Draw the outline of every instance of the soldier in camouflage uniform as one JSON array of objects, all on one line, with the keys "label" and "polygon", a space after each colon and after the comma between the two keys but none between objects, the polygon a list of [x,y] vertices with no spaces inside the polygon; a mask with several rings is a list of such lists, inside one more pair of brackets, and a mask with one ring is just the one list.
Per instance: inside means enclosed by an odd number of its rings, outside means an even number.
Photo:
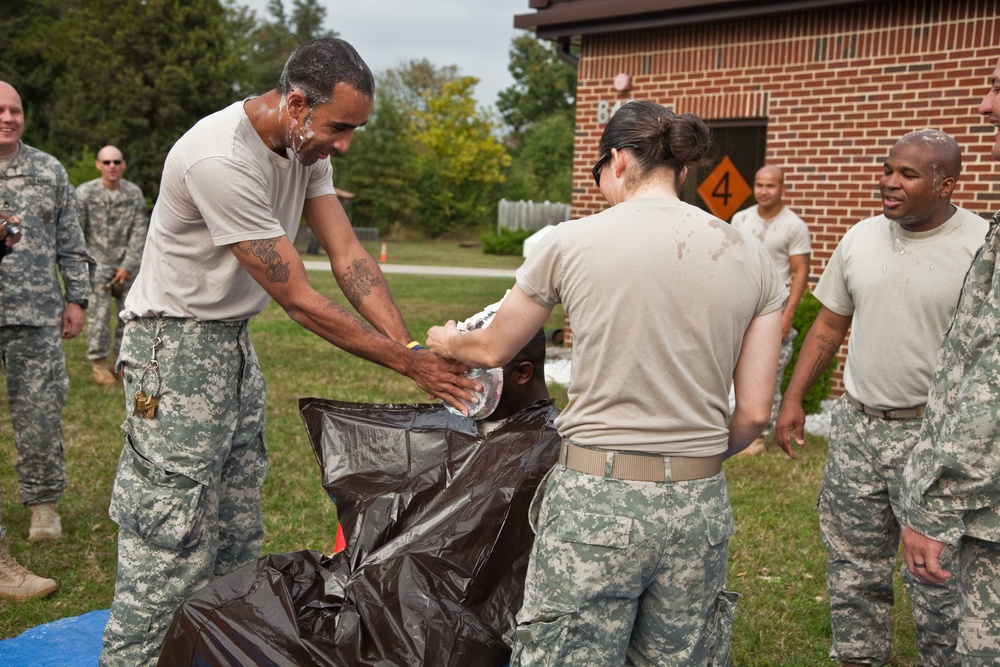
[{"label": "soldier in camouflage uniform", "polygon": [[[127,165],[120,150],[111,145],[101,148],[94,163],[102,177],[81,184],[77,189],[81,224],[88,250],[95,263],[92,278],[92,291],[87,315],[88,359],[92,361],[93,378],[99,384],[107,386],[115,383],[116,379],[106,360],[109,355],[116,359],[121,345],[123,324],[117,315],[121,310],[141,260],[147,225],[145,201],[140,187],[122,177]],[[113,345],[110,324],[112,305],[117,323]]]},{"label": "soldier in camouflage uniform", "polygon": [[[953,322],[942,344],[930,390],[920,442],[914,449],[904,470],[902,490],[904,559],[912,575],[933,586],[957,580],[960,600],[959,649],[964,667],[1000,664],[1000,464],[1000,337],[1000,273],[997,269],[997,256],[1000,249],[1000,214],[994,215],[984,244],[977,253],[965,281]],[[1000,61],[990,79],[991,87],[978,110],[994,126],[1000,126]],[[958,558],[949,565],[941,556],[957,544]],[[1000,133],[992,149],[992,157],[1000,161]]]},{"label": "soldier in camouflage uniform", "polygon": [[[277,89],[232,105],[199,121],[173,146],[165,162],[159,197],[152,213],[140,271],[126,300],[123,317],[126,323],[119,361],[126,389],[125,439],[111,500],[110,515],[119,526],[118,576],[100,661],[103,666],[137,667],[156,663],[165,632],[179,603],[208,582],[257,558],[263,538],[260,494],[267,468],[264,379],[248,333],[248,320],[274,299],[298,323],[338,347],[409,376],[423,391],[454,403],[469,399],[478,384],[462,376],[468,366],[443,361],[411,340],[377,264],[360,244],[335,194],[329,155],[349,149],[354,130],[366,122],[373,104],[374,82],[371,72],[351,46],[339,39],[310,40],[291,53]],[[338,284],[365,322],[312,289],[293,241],[303,215],[328,255]]]},{"label": "soldier in camouflage uniform", "polygon": [[[890,151],[880,184],[884,214],[858,223],[841,239],[814,292],[823,306],[803,345],[779,413],[777,426],[780,445],[794,458],[790,439],[802,442],[802,397],[837,352],[850,327],[851,331],[845,375],[846,392],[834,406],[826,467],[818,501],[822,540],[829,553],[827,576],[833,634],[831,657],[847,665],[885,665],[889,658],[889,610],[893,603],[893,578],[900,536],[900,477],[906,460],[917,441],[935,356],[954,310],[961,283],[986,229],[985,220],[950,203],[961,166],[960,149],[951,137],[937,130],[921,130],[902,137]],[[903,581],[912,598],[921,665],[957,665],[957,593],[954,587],[926,586],[905,572]]]},{"label": "soldier in camouflage uniform", "polygon": [[[0,211],[19,217],[23,238],[0,263],[0,359],[4,365],[17,457],[16,464],[21,502],[31,507],[30,541],[57,539],[62,532],[55,506],[67,486],[60,415],[69,389],[61,340],[81,333],[89,290],[88,259],[79,222],[75,194],[64,168],[55,158],[20,142],[25,120],[19,94],[11,85],[0,81]],[[4,548],[0,554],[0,597],[21,599],[55,591],[55,582],[36,578],[12,561]],[[65,296],[55,269],[65,285]],[[0,525],[0,539],[6,532]]]},{"label": "soldier in camouflage uniform", "polygon": [[[789,293],[765,248],[753,236],[679,200],[678,192],[689,163],[697,163],[711,144],[708,128],[694,115],[678,116],[659,104],[643,101],[626,103],[606,124],[593,173],[598,188],[612,206],[601,213],[557,226],[518,270],[516,283],[489,327],[460,335],[453,323],[429,330],[428,345],[441,354],[483,367],[503,365],[548,317],[556,302],[572,313],[574,342],[568,405],[555,422],[564,443],[560,460],[539,486],[528,515],[535,532],[511,659],[512,667],[642,665],[728,666],[731,630],[738,595],[725,590],[729,539],[735,526],[721,461],[748,446],[769,422],[781,334],[781,309]],[[735,388],[736,402],[729,420],[729,386]],[[690,295],[698,294],[699,307],[691,307]],[[632,240],[645,239],[637,251]]]}]

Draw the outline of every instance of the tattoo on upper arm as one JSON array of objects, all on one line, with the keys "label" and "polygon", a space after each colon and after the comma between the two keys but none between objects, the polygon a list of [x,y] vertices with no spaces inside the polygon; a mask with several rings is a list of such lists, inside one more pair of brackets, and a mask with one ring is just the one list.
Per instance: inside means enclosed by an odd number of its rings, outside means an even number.
[{"label": "tattoo on upper arm", "polygon": [[288,282],[290,274],[288,262],[282,264],[282,256],[275,250],[277,239],[266,239],[241,242],[235,245],[243,254],[256,257],[266,265],[266,275],[268,280],[273,283],[284,283]]},{"label": "tattoo on upper arm", "polygon": [[353,262],[351,268],[343,275],[343,292],[353,307],[358,308],[363,299],[377,286],[381,284],[381,279],[372,271],[368,262],[363,259],[358,259]]}]

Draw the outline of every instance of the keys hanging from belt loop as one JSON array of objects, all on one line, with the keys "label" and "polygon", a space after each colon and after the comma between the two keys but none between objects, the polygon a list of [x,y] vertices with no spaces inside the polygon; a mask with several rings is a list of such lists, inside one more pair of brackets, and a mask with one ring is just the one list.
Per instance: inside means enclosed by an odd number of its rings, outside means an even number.
[{"label": "keys hanging from belt loop", "polygon": [[[152,339],[150,357],[139,380],[139,388],[135,394],[134,407],[134,413],[145,419],[154,419],[159,402],[159,391],[160,385],[159,366],[156,357],[157,348],[162,345],[162,339],[157,335]],[[145,393],[146,377],[151,374],[154,384],[149,394]]]}]

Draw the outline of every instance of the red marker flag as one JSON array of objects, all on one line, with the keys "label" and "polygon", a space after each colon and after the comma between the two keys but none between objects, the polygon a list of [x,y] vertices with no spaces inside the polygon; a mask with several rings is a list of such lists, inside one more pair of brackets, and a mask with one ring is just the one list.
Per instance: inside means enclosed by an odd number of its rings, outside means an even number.
[{"label": "red marker flag", "polygon": [[334,548],[333,554],[338,553],[346,548],[346,540],[343,532],[342,525],[338,522]]}]

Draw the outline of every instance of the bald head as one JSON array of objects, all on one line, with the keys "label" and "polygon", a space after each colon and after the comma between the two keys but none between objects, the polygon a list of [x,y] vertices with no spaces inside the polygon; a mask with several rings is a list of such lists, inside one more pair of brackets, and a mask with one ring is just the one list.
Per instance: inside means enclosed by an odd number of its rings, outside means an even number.
[{"label": "bald head", "polygon": [[116,147],[112,145],[108,145],[101,148],[98,152],[95,165],[101,174],[103,184],[106,189],[115,190],[119,187],[122,175],[125,169],[126,165],[122,152]]},{"label": "bald head", "polygon": [[13,95],[17,97],[18,102],[20,102],[20,97],[16,89],[11,85],[5,81],[0,81],[0,95]]},{"label": "bald head", "polygon": [[945,223],[956,211],[950,200],[961,168],[960,150],[954,139],[940,130],[925,129],[907,134],[896,142],[884,164],[883,173],[879,183],[884,215],[905,229],[914,232],[928,231]]},{"label": "bald head", "polygon": [[782,170],[772,165],[765,165],[756,172],[754,180],[754,196],[757,203],[758,215],[765,220],[770,220],[779,214],[783,207],[783,199],[785,192]]},{"label": "bald head", "polygon": [[0,156],[8,156],[16,153],[24,128],[24,113],[20,96],[15,88],[5,81],[0,81]]},{"label": "bald head", "polygon": [[775,166],[771,165],[765,165],[756,172],[755,178],[764,178],[775,181],[783,185],[783,174],[782,170]]},{"label": "bald head", "polygon": [[113,159],[123,159],[122,153],[116,146],[108,145],[99,150],[96,156],[98,160]]},{"label": "bald head", "polygon": [[932,129],[923,129],[905,134],[896,144],[912,144],[926,152],[926,157],[935,175],[936,183],[948,177],[957,181],[961,171],[961,151],[955,139],[943,131]]}]

